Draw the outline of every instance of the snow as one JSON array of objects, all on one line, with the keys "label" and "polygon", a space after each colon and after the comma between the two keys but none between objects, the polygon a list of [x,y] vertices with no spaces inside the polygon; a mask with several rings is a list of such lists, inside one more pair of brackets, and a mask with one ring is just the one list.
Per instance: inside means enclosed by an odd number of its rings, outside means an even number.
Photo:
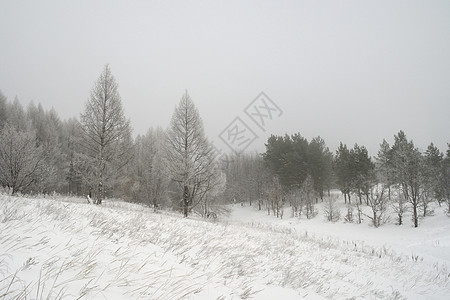
[{"label": "snow", "polygon": [[[0,299],[24,298],[29,299],[245,299],[322,299],[326,298],[349,299],[447,299],[450,293],[448,265],[449,259],[449,218],[436,209],[436,216],[425,218],[419,228],[387,224],[377,229],[364,224],[327,223],[320,215],[311,220],[292,218],[278,219],[254,208],[235,205],[229,218],[213,222],[190,217],[186,219],[174,213],[156,213],[143,206],[105,199],[101,206],[87,204],[85,199],[68,198],[44,199],[18,198],[0,195]],[[412,259],[413,254],[418,257],[417,261]]]},{"label": "snow", "polygon": [[[408,256],[417,255],[426,262],[432,264],[437,263],[450,265],[450,218],[445,213],[445,208],[436,205],[435,210],[435,215],[424,218],[421,222],[419,228],[414,228],[408,214],[405,216],[404,225],[400,226],[396,225],[392,222],[383,225],[379,228],[372,227],[367,217],[362,224],[350,223],[343,222],[343,218],[339,221],[334,223],[325,221],[324,217],[320,215],[308,220],[303,216],[300,218],[292,218],[289,208],[285,209],[285,218],[281,220],[273,216],[268,216],[266,211],[259,211],[252,207],[246,207],[236,206],[230,218],[232,222],[269,224],[291,228],[299,232],[306,232],[313,236],[338,240],[345,242],[355,242],[370,246],[377,248],[385,248],[400,254]],[[345,214],[346,207],[342,204],[340,208],[342,217]],[[320,212],[323,211],[323,203],[319,203],[316,207]],[[364,206],[364,210],[369,214],[370,208]],[[391,220],[395,217],[392,215]]]}]

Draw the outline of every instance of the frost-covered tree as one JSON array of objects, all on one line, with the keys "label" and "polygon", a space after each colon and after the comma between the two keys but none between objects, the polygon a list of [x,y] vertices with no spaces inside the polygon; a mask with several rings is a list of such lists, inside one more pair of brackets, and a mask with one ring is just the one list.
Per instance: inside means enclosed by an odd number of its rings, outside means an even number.
[{"label": "frost-covered tree", "polygon": [[378,177],[380,181],[383,185],[387,186],[388,198],[390,201],[391,197],[391,185],[393,184],[392,165],[392,152],[389,144],[384,138],[383,141],[380,145],[380,148],[377,155],[376,160],[376,169]]},{"label": "frost-covered tree", "polygon": [[392,160],[395,180],[401,187],[404,199],[411,204],[413,215],[413,219],[414,227],[418,227],[419,221],[418,209],[420,202],[421,194],[423,190],[423,182],[421,176],[421,169],[423,165],[423,158],[421,153],[414,145],[412,141],[408,141],[404,132],[400,131],[395,137],[395,141],[392,148],[393,154]]},{"label": "frost-covered tree", "polygon": [[29,127],[29,122],[27,122],[26,115],[22,105],[21,104],[18,98],[16,97],[12,103],[8,106],[7,117],[7,122],[18,130],[21,131],[26,131]]},{"label": "frost-covered tree", "polygon": [[85,174],[96,187],[95,204],[101,204],[105,194],[105,188],[110,182],[129,161],[131,157],[131,147],[132,147],[130,122],[125,117],[122,106],[121,99],[118,89],[118,85],[107,64],[91,91],[90,96],[84,111],[81,115],[81,128],[83,133],[81,137],[81,144],[85,158],[88,161],[91,172]]},{"label": "frost-covered tree", "polygon": [[168,173],[172,181],[177,187],[181,197],[175,199],[177,205],[182,208],[183,216],[187,217],[192,208],[199,204],[205,196],[207,192],[213,188],[212,183],[216,175],[214,172],[216,163],[213,148],[205,136],[204,131],[203,124],[198,111],[186,90],[173,114],[170,125],[167,132],[166,154]]},{"label": "frost-covered tree", "polygon": [[144,136],[137,136],[135,143],[135,153],[133,163],[129,166],[133,169],[133,173],[137,179],[133,186],[132,191],[135,195],[135,201],[142,202],[152,206],[155,210],[163,206],[167,205],[168,189],[169,180],[165,173],[166,166],[165,155],[165,141],[166,137],[163,128],[157,127],[156,129],[150,128]]},{"label": "frost-covered tree", "polygon": [[80,140],[82,133],[79,121],[75,118],[70,118],[62,123],[63,136],[61,140],[61,150],[66,160],[66,165],[64,177],[66,184],[65,188],[67,193],[72,194],[81,195],[83,190],[83,185],[82,166],[86,164],[81,160],[80,147]]},{"label": "frost-covered tree", "polygon": [[389,200],[386,194],[386,188],[382,184],[378,184],[371,187],[368,197],[368,206],[372,209],[372,214],[366,215],[371,220],[374,227],[379,227],[385,220],[385,216],[388,206]]},{"label": "frost-covered tree", "polygon": [[435,145],[432,142],[427,148],[424,154],[423,165],[421,169],[423,190],[422,196],[420,201],[423,217],[425,217],[429,212],[428,207],[430,202],[437,199],[440,203],[443,196],[441,188],[442,177],[443,175],[442,171],[443,155]]},{"label": "frost-covered tree", "polygon": [[328,196],[325,201],[323,209],[324,209],[324,214],[327,220],[328,221],[333,222],[337,222],[340,218],[340,212],[339,207],[337,204],[337,197],[332,196]]},{"label": "frost-covered tree", "polygon": [[7,99],[0,90],[0,131],[6,123],[7,119],[7,110],[8,108],[7,103]]},{"label": "frost-covered tree", "polygon": [[268,169],[265,165],[261,155],[254,153],[232,153],[221,160],[222,169],[226,176],[226,185],[224,193],[229,201],[236,201],[243,202],[248,201],[250,206],[255,202],[257,203],[259,211],[263,208],[264,200],[267,196],[268,186],[272,181],[271,176]]},{"label": "frost-covered tree", "polygon": [[62,186],[65,185],[65,170],[67,167],[67,161],[61,150],[61,143],[63,131],[62,128],[62,123],[55,110],[45,111],[40,103],[37,107],[31,102],[27,110],[27,118],[30,123],[30,125],[36,134],[36,141],[37,145],[42,147],[44,155],[43,168],[43,172],[37,184],[39,192],[49,193],[55,191],[61,191]]},{"label": "frost-covered tree", "polygon": [[30,188],[36,185],[42,175],[43,161],[43,151],[42,147],[37,147],[35,134],[30,131],[19,131],[10,124],[6,124],[0,133],[0,185],[8,187],[14,195],[18,192],[28,192]]},{"label": "frost-covered tree", "polygon": [[208,185],[205,195],[201,198],[200,205],[193,207],[197,208],[197,212],[199,212],[202,217],[210,218],[208,217],[216,218],[219,213],[221,213],[218,208],[221,206],[220,199],[223,194],[225,190],[226,184],[227,179],[225,174],[220,168],[219,164],[213,164],[209,173],[208,171],[210,177],[208,181]]}]

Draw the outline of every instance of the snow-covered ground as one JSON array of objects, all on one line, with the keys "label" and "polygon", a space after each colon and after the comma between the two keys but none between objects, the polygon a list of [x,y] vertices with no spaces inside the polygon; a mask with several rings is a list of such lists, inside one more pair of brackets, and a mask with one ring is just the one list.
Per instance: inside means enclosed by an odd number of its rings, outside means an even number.
[{"label": "snow-covered ground", "polygon": [[[437,212],[435,216],[424,220],[419,229],[403,226],[386,225],[376,230],[366,225],[327,223],[319,216],[312,220],[288,218],[280,220],[249,207],[235,206],[229,219],[212,222],[192,218],[184,219],[177,215],[166,213],[154,213],[148,208],[118,201],[105,201],[103,206],[86,205],[82,199],[31,199],[0,196],[0,299],[252,299],[404,299],[448,299],[450,292],[448,263],[449,221]],[[412,259],[412,254],[419,257],[417,261]]]},{"label": "snow-covered ground", "polygon": [[[438,264],[442,266],[447,265],[450,269],[450,217],[446,215],[445,208],[437,205],[432,206],[435,212],[433,216],[429,216],[420,219],[420,225],[417,229],[413,227],[410,213],[405,213],[403,226],[395,225],[395,213],[391,212],[389,221],[378,228],[374,228],[369,217],[363,216],[362,224],[344,222],[344,217],[347,207],[343,202],[338,204],[341,214],[340,220],[336,222],[328,222],[323,215],[324,203],[319,202],[316,206],[318,212],[317,216],[308,220],[304,215],[299,218],[293,218],[289,207],[284,209],[284,219],[278,219],[272,215],[268,216],[267,211],[258,211],[255,207],[241,206],[236,206],[229,219],[235,223],[252,224],[260,223],[286,227],[301,233],[307,233],[318,238],[325,238],[346,243],[355,243],[376,248],[384,248],[391,252],[395,252],[400,255],[413,256],[431,265]],[[370,215],[370,207],[362,206],[363,211]]]}]

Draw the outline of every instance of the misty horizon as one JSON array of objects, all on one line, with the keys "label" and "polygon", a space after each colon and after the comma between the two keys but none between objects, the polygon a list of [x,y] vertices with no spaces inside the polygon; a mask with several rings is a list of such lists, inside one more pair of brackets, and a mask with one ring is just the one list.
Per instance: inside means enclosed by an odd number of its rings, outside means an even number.
[{"label": "misty horizon", "polygon": [[[300,133],[309,140],[320,135],[333,152],[341,142],[351,147],[356,143],[367,147],[371,156],[375,156],[383,139],[392,144],[394,135],[403,130],[419,149],[424,150],[432,142],[443,152],[449,143],[450,79],[450,4],[444,1],[422,2],[349,2],[345,4],[331,3],[286,2],[282,4],[269,1],[243,3],[185,3],[141,2],[131,3],[95,1],[91,2],[64,3],[45,1],[40,3],[8,2],[0,3],[0,25],[1,48],[0,89],[10,102],[17,96],[25,108],[29,102],[40,103],[46,109],[54,108],[61,118],[79,117],[89,96],[90,91],[103,66],[108,62],[117,81],[126,116],[132,121],[133,135],[144,134],[151,126],[167,128],[173,111],[184,91],[188,90],[202,117],[207,136],[222,150],[230,151],[218,136],[237,116],[249,125],[258,137],[247,149],[263,153],[268,136]],[[265,92],[284,112],[262,131],[246,115],[244,110],[260,92]]]}]

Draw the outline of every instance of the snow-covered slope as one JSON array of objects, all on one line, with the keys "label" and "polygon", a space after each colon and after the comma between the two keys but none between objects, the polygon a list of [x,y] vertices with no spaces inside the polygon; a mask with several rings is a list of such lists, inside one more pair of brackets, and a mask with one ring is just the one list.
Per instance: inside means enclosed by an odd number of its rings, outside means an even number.
[{"label": "snow-covered slope", "polygon": [[[336,222],[328,222],[323,214],[325,204],[320,202],[315,206],[318,211],[318,216],[308,220],[304,215],[299,218],[293,218],[289,208],[285,208],[284,218],[280,219],[266,213],[268,211],[259,211],[254,207],[235,205],[229,220],[234,223],[251,224],[259,223],[287,227],[299,233],[306,233],[316,237],[333,239],[337,241],[361,244],[375,248],[384,248],[391,252],[395,252],[400,255],[417,257],[427,263],[433,265],[438,264],[442,266],[446,265],[450,266],[450,217],[445,214],[446,208],[433,204],[435,215],[421,218],[419,227],[414,229],[409,212],[404,215],[404,224],[400,226],[394,224],[395,213],[391,213],[390,221],[378,228],[373,227],[370,219],[363,215],[362,224],[351,223],[345,222],[343,218]],[[341,216],[345,215],[346,207],[343,202],[336,205],[340,208]],[[369,216],[371,212],[369,206],[362,208]]]},{"label": "snow-covered slope", "polygon": [[31,199],[0,196],[0,299],[180,299],[308,299],[337,298],[386,299],[417,298],[446,299],[450,293],[448,271],[440,265],[434,268],[424,261],[413,262],[409,256],[395,254],[385,247],[367,246],[361,242],[310,234],[287,224],[249,221],[248,214],[256,213],[250,208],[239,208],[230,220],[224,223],[183,218],[165,213],[156,214],[144,207],[121,202],[106,201],[102,206],[48,199]]}]

